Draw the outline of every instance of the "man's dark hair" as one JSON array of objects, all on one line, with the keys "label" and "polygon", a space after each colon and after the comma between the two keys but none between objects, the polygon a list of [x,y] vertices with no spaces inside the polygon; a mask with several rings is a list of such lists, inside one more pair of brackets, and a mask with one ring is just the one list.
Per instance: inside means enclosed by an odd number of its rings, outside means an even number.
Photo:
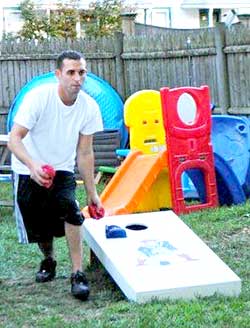
[{"label": "man's dark hair", "polygon": [[63,64],[63,60],[65,59],[80,60],[81,58],[85,59],[83,55],[83,54],[79,53],[81,52],[71,50],[67,50],[62,52],[58,55],[56,62],[56,67],[57,69],[61,69]]}]

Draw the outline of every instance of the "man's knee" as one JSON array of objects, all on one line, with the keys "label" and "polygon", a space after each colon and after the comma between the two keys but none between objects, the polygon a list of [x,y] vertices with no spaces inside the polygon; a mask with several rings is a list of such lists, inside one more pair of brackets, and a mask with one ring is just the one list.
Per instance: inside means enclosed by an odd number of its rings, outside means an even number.
[{"label": "man's knee", "polygon": [[78,226],[82,225],[83,221],[84,221],[84,217],[77,204],[75,200],[71,199],[63,199],[59,201],[59,205],[60,209],[59,210],[60,218],[61,216],[64,220],[66,222],[70,224]]}]

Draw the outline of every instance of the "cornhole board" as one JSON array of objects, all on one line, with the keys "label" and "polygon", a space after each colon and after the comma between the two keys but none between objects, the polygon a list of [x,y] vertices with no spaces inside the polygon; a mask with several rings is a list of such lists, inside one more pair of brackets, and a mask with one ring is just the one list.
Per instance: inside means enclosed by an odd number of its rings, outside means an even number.
[{"label": "cornhole board", "polygon": [[[91,249],[129,300],[141,303],[156,299],[176,299],[180,298],[187,299],[212,295],[216,293],[228,296],[238,296],[241,290],[241,280],[178,216],[171,211],[153,212],[106,217],[100,220],[86,219],[84,223],[84,238]],[[126,230],[127,238],[106,238],[105,225],[117,225]],[[147,229],[139,230],[142,226]],[[137,230],[133,230],[128,227],[130,226]]]}]

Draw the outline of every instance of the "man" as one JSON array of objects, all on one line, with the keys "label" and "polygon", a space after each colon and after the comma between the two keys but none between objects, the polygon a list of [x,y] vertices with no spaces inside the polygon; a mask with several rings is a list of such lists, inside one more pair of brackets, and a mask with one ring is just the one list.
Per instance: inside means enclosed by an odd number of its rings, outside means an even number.
[{"label": "man", "polygon": [[[15,209],[19,240],[23,243],[37,243],[44,257],[40,265],[40,269],[36,275],[36,282],[46,282],[52,280],[56,274],[56,264],[53,246],[53,238],[66,235],[67,242],[72,263],[71,290],[73,296],[82,300],[87,300],[89,293],[89,286],[82,269],[82,239],[81,228],[84,218],[75,200],[75,181],[74,176],[75,158],[80,173],[85,183],[88,205],[93,204],[101,209],[101,204],[94,183],[94,157],[92,144],[93,134],[103,129],[100,111],[97,103],[80,88],[87,74],[86,61],[80,53],[73,51],[64,51],[57,58],[56,76],[59,82],[43,85],[35,88],[26,95],[15,117],[9,140],[8,146],[12,153],[12,166],[15,176]],[[43,169],[44,165],[57,172],[52,182],[48,171]]]}]

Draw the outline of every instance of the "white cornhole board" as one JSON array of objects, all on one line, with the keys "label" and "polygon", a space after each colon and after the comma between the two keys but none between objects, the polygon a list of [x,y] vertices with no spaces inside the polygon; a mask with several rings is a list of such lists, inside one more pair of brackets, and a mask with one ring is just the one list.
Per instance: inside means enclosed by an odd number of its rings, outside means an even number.
[{"label": "white cornhole board", "polygon": [[[145,302],[155,298],[160,299],[168,298],[173,299],[182,298],[187,299],[204,296],[209,296],[215,293],[231,296],[238,296],[241,290],[241,280],[181,219],[171,211],[155,212],[107,217],[100,220],[86,219],[84,223],[84,238],[89,246],[129,300],[140,302]],[[106,238],[105,225],[116,225],[125,229],[127,234],[127,238]],[[132,230],[125,227],[131,224],[148,226],[146,230]]]}]

